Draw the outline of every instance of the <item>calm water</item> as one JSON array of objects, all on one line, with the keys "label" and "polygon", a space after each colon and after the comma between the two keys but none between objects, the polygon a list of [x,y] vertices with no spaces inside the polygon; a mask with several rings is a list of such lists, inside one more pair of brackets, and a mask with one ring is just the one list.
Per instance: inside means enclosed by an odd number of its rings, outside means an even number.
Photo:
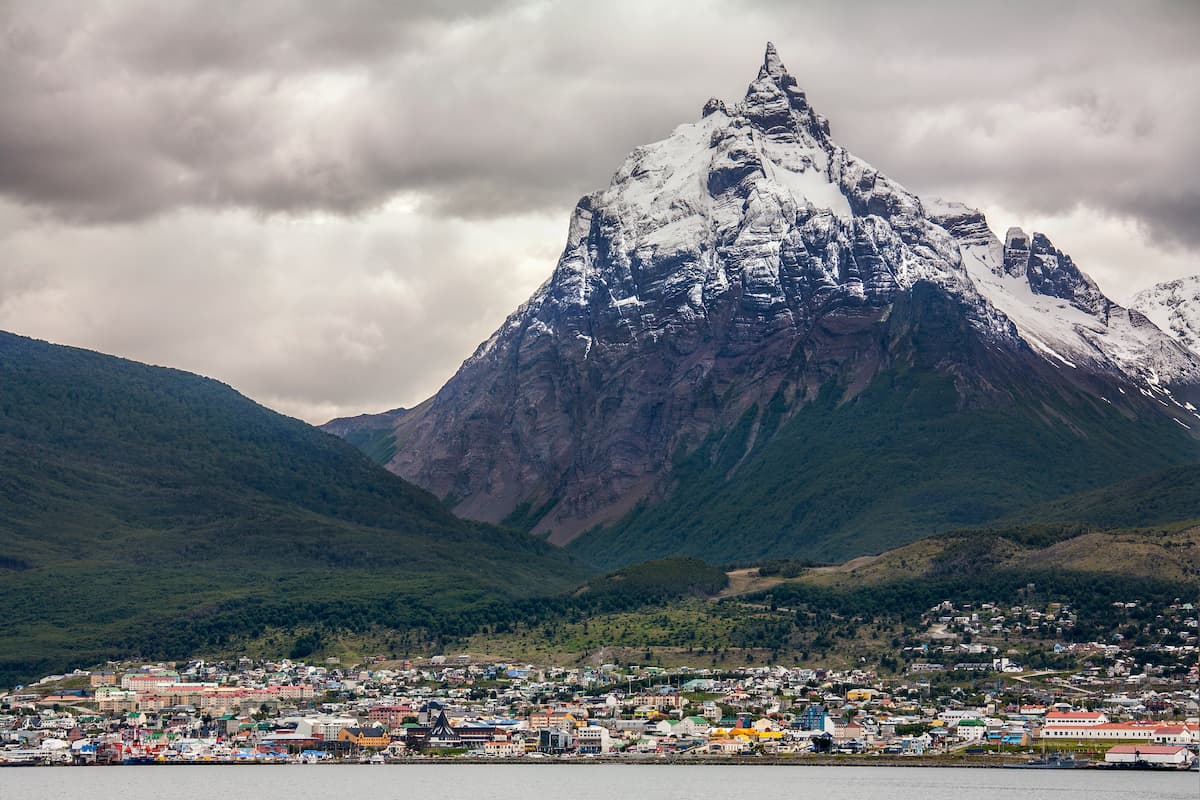
[{"label": "calm water", "polygon": [[818,797],[822,800],[959,800],[984,798],[1098,800],[1196,800],[1200,795],[1200,773],[1151,773],[883,767],[616,765],[463,765],[163,766],[96,768],[0,768],[0,800],[212,800],[216,798],[286,798],[290,800],[356,798],[395,800],[424,797],[436,800],[624,800],[643,797],[648,800],[753,799]]}]

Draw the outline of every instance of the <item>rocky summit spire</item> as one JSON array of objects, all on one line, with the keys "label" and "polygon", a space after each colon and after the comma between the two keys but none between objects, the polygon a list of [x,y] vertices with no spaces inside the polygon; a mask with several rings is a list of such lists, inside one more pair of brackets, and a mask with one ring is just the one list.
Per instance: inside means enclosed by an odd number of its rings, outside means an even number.
[{"label": "rocky summit spire", "polygon": [[[747,117],[765,130],[793,127],[797,125],[808,130],[813,137],[818,139],[829,135],[828,124],[825,120],[810,109],[804,92],[783,64],[773,43],[768,42],[761,67],[754,81],[749,84],[746,95],[740,107]],[[793,120],[792,111],[798,112],[798,116]]]},{"label": "rocky summit spire", "polygon": [[786,74],[787,70],[780,58],[773,42],[767,42],[763,65],[758,74],[758,79],[768,78],[777,79]]}]

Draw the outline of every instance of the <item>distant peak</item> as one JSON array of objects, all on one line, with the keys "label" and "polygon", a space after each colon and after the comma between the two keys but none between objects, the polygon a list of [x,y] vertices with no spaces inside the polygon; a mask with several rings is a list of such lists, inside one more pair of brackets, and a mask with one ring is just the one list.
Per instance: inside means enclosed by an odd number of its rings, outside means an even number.
[{"label": "distant peak", "polygon": [[775,46],[772,42],[767,42],[763,64],[759,72],[758,79],[769,78],[777,79],[784,75],[788,74],[786,69],[779,56]]}]

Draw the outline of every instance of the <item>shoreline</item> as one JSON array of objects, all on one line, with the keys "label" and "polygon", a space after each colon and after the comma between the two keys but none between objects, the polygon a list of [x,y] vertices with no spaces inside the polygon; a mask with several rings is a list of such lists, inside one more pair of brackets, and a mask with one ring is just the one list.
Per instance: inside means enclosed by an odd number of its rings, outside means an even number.
[{"label": "shoreline", "polygon": [[[918,756],[903,758],[859,757],[811,757],[789,758],[752,756],[746,757],[664,756],[653,755],[645,757],[592,758],[418,758],[389,760],[383,763],[371,763],[345,760],[318,762],[312,764],[287,761],[166,761],[143,764],[0,764],[0,768],[35,767],[126,767],[164,766],[174,767],[249,766],[420,766],[554,765],[575,766],[740,766],[803,767],[869,767],[993,769],[1010,768],[1024,768],[1028,758],[968,759]],[[1139,770],[1110,765],[1100,761],[1075,769],[1118,772],[1140,771],[1189,773],[1195,770],[1170,767],[1155,767]]]}]

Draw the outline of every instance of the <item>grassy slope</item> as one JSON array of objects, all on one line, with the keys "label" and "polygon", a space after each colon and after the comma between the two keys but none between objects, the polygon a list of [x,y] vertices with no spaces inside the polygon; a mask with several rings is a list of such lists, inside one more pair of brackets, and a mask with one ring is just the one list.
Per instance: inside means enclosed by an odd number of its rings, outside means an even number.
[{"label": "grassy slope", "polygon": [[432,496],[377,467],[353,447],[298,421],[264,409],[220,383],[192,375],[0,333],[0,599],[0,681],[119,654],[177,656],[273,625],[307,624],[364,626],[375,618],[399,626],[449,624],[475,607],[515,596],[565,591],[581,574],[563,554],[529,536],[456,519]]},{"label": "grassy slope", "polygon": [[1090,532],[1085,528],[1072,525],[1021,527],[956,531],[935,536],[874,556],[831,566],[805,569],[795,582],[831,589],[849,589],[883,585],[919,578],[931,581],[1008,573],[1018,575],[1052,571],[1187,583],[1200,577],[1200,528],[1191,523],[1178,523],[1154,527]]},{"label": "grassy slope", "polygon": [[[884,553],[822,568],[774,564],[763,577],[753,577],[754,569],[733,570],[728,590],[707,598],[686,593],[636,609],[603,610],[583,616],[562,614],[490,635],[476,635],[463,645],[473,651],[512,658],[597,663],[620,659],[635,663],[660,663],[711,666],[742,663],[749,658],[848,665],[860,656],[874,659],[897,650],[892,638],[915,626],[922,612],[942,601],[1066,602],[1081,614],[1082,636],[1100,635],[1120,621],[1110,606],[1116,600],[1142,599],[1153,609],[1178,597],[1193,597],[1200,578],[1200,526],[1178,524],[1155,528],[1086,533],[1076,526],[1041,526],[952,532],[924,539]],[[1027,595],[1028,583],[1035,583],[1035,594]]]},{"label": "grassy slope", "polygon": [[360,449],[369,459],[378,464],[383,465],[389,462],[396,452],[396,447],[393,435],[389,429],[363,428],[349,431],[344,438],[349,443]]},{"label": "grassy slope", "polygon": [[[897,368],[880,374],[866,391],[841,404],[832,386],[780,427],[777,434],[742,460],[750,434],[749,422],[710,440],[677,466],[675,489],[665,501],[639,508],[615,525],[580,536],[569,548],[585,559],[606,567],[669,555],[695,555],[716,563],[799,556],[833,560],[879,551],[939,531],[988,523],[1058,497],[1198,458],[1200,447],[1168,419],[1132,420],[1113,409],[1082,397],[1028,396],[1001,403],[965,405],[950,378],[927,368]],[[769,408],[759,422],[764,428],[771,422]]]}]

